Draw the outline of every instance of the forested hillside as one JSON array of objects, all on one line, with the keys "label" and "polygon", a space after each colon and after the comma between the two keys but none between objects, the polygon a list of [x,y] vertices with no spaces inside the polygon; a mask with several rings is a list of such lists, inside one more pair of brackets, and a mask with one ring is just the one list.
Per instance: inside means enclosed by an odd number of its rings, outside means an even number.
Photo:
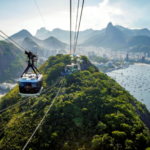
[{"label": "forested hillside", "polygon": [[24,64],[25,58],[23,52],[18,49],[11,44],[8,43],[3,41],[0,41],[0,83],[5,82],[13,82],[15,78],[19,78],[21,74],[21,73],[24,69],[25,63]]},{"label": "forested hillside", "polygon": [[129,52],[137,53],[138,52],[142,52],[146,54],[146,53],[150,54],[150,46],[140,44],[136,46],[135,46],[132,48],[131,48]]},{"label": "forested hillside", "polygon": [[[49,92],[44,94],[37,98],[30,98],[27,102],[22,105],[18,105],[0,114],[0,149],[6,150],[11,149],[18,150],[22,149],[51,104],[58,91],[59,93],[55,101],[48,114],[32,139],[26,149],[33,150],[112,150],[144,150],[150,146],[150,139],[149,130],[141,120],[145,121],[149,126],[150,118],[150,114],[145,105],[139,102],[114,80],[99,71],[91,65],[87,70],[76,72],[64,78],[53,88]],[[45,89],[52,85],[60,78],[59,75],[64,68],[66,64],[70,64],[71,60],[69,55],[61,56],[51,56],[39,69],[44,76],[44,89]],[[23,100],[18,94],[18,86],[17,86],[5,95],[0,102],[0,110],[4,109],[14,104]],[[83,64],[84,66],[86,63],[91,64],[85,56]]]}]

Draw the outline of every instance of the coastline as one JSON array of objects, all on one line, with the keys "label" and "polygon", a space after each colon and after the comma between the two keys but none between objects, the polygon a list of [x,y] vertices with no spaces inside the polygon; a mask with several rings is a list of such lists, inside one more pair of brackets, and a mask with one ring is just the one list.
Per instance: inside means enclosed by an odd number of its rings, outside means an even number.
[{"label": "coastline", "polygon": [[133,63],[136,65],[145,65],[150,66],[150,64],[142,63]]}]

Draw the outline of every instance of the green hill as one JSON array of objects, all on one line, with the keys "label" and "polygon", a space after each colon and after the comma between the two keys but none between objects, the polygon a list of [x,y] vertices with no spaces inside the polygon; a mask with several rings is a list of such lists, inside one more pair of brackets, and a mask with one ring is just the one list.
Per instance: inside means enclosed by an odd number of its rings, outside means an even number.
[{"label": "green hill", "polygon": [[131,48],[129,52],[137,53],[138,52],[142,52],[146,54],[146,53],[150,54],[150,46],[140,44],[136,46],[135,45],[132,49]]},{"label": "green hill", "polygon": [[[85,67],[87,63],[90,66],[87,70],[76,72],[66,77],[57,85],[46,94],[46,93],[37,98],[30,98],[25,104],[16,106],[14,109],[9,109],[5,112],[1,113],[0,118],[0,148],[4,150],[13,149],[18,150],[22,149],[44,115],[59,90],[58,96],[46,117],[29,144],[26,149],[33,150],[112,150],[128,150],[126,149],[140,150],[145,149],[150,146],[149,126],[150,120],[150,114],[145,105],[139,102],[114,80],[99,71],[92,65],[86,57],[82,56],[82,60],[84,57],[84,63],[80,65]],[[55,57],[53,56],[48,59],[45,63],[41,65],[39,69],[44,76],[44,89],[52,85],[58,80],[60,71],[64,69],[65,65],[71,62],[70,55],[60,55]],[[17,86],[5,95],[0,102],[0,110],[1,110],[23,100],[23,99],[18,96],[18,86]],[[32,105],[33,109],[29,109]],[[61,84],[63,86],[59,88]]]},{"label": "green hill", "polygon": [[106,31],[102,33],[97,35],[92,36],[86,40],[86,41],[82,44],[87,46],[91,45],[99,47],[105,47],[114,49],[118,48],[117,49],[124,46],[125,42],[125,37],[122,31],[119,30],[119,29],[112,25],[111,21],[107,26],[108,27],[104,30]]},{"label": "green hill", "polygon": [[135,46],[140,44],[150,46],[150,37],[146,36],[135,36],[131,37],[126,40],[126,44],[130,46]]},{"label": "green hill", "polygon": [[0,83],[5,82],[12,82],[14,81],[14,77],[15,78],[21,77],[20,76],[24,68],[25,62],[24,64],[25,58],[23,52],[21,51],[17,48],[13,46],[13,45],[3,41],[0,41]]},{"label": "green hill", "polygon": [[44,40],[43,41],[43,46],[47,48],[48,49],[62,49],[66,47],[68,45],[64,43],[63,43],[54,37],[50,37]]}]

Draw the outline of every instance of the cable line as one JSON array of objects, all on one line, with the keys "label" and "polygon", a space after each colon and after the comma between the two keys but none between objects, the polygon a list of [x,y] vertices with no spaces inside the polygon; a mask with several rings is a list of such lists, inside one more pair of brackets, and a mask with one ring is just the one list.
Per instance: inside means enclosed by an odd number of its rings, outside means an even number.
[{"label": "cable line", "polygon": [[[12,138],[16,135],[21,128],[28,122],[31,118],[32,117],[37,114],[37,113],[46,103],[45,101],[42,106],[33,114],[35,115],[33,115],[27,119],[21,127],[8,139],[0,148],[1,150],[7,143],[8,142],[12,139],[10,138]],[[55,85],[58,83],[62,80],[63,79],[59,80],[60,81],[56,83]],[[54,88],[52,87],[54,87],[54,85],[50,87]],[[31,106],[32,108],[35,104]],[[48,94],[49,90],[48,92],[45,94]],[[58,91],[57,95],[59,93]],[[39,99],[38,101],[40,101]],[[42,96],[42,98],[43,98],[43,97]],[[51,103],[51,105],[52,105],[52,104]]]},{"label": "cable line", "polygon": [[[0,113],[15,106],[21,103],[23,104],[20,105],[24,104],[22,102],[25,102],[30,98],[32,97],[28,97],[28,98],[24,100],[13,105],[6,108],[2,110],[0,110]],[[55,84],[49,87],[50,88],[45,89],[45,91],[41,92],[41,94],[49,89],[53,87],[58,83],[60,79],[59,79],[54,83]]]},{"label": "cable line", "polygon": [[80,18],[79,23],[77,35],[76,40],[74,52],[75,54],[77,44],[78,38],[80,27],[82,16],[82,14],[84,6],[84,0],[83,0],[82,5]]},{"label": "cable line", "polygon": [[79,6],[80,0],[78,0],[77,8],[76,21],[75,29],[74,42],[74,46],[73,50],[75,51],[75,43],[77,36],[76,38],[77,26],[78,18]]},{"label": "cable line", "polygon": [[13,138],[24,125],[28,122],[31,118],[32,117],[37,114],[38,111],[44,106],[46,102],[35,112],[35,114],[30,117],[28,117],[30,118],[26,120],[28,121],[25,121],[23,125],[9,138],[2,146],[3,147],[0,147],[1,150],[7,143],[8,142],[12,139],[10,138]]},{"label": "cable line", "polygon": [[70,0],[70,54],[71,56],[72,43],[72,0]]},{"label": "cable line", "polygon": [[22,50],[15,45],[9,41],[7,40],[9,39],[7,39],[1,35],[0,36],[1,37],[5,40],[10,44],[14,46],[22,51]]},{"label": "cable line", "polygon": [[47,111],[44,116],[40,122],[31,136],[28,141],[25,145],[22,150],[26,150],[25,149],[29,143],[36,132],[45,118],[51,108],[52,107],[54,102],[55,102],[56,98],[58,95],[62,86],[62,83],[61,85],[52,103],[49,107]]},{"label": "cable line", "polygon": [[34,0],[35,3],[41,16],[46,28],[47,28],[45,21],[40,10],[36,1],[37,0]]},{"label": "cable line", "polygon": [[0,32],[6,36],[6,37],[12,41],[24,51],[27,51],[17,43],[11,38],[3,32],[0,30]]}]

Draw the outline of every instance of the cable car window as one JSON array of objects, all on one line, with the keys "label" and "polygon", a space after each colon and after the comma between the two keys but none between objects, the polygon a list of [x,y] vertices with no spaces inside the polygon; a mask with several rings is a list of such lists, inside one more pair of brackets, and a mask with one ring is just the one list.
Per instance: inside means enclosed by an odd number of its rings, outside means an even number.
[{"label": "cable car window", "polygon": [[32,94],[30,93],[38,93],[40,89],[40,86],[38,82],[37,83],[27,82],[21,82],[19,83],[20,93]]}]

